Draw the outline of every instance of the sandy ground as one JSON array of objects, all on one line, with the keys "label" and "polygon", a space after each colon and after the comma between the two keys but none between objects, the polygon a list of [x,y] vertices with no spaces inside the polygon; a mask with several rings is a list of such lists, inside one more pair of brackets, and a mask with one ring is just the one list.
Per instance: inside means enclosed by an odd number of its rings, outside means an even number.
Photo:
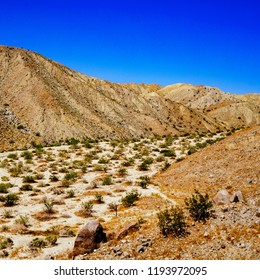
[{"label": "sandy ground", "polygon": [[[5,152],[0,154],[0,184],[10,183],[14,186],[9,188],[7,193],[0,193],[4,197],[9,193],[16,193],[19,197],[19,201],[13,206],[6,207],[4,202],[0,202],[0,219],[1,223],[0,234],[0,246],[7,237],[12,239],[13,245],[9,247],[2,245],[0,257],[16,259],[44,259],[72,249],[76,233],[87,221],[93,219],[105,222],[115,219],[115,213],[108,210],[108,205],[112,202],[120,204],[122,197],[134,190],[138,190],[142,198],[157,198],[165,203],[174,204],[173,200],[160,190],[158,186],[148,183],[147,188],[141,188],[139,184],[141,175],[151,177],[163,168],[166,162],[170,164],[181,158],[185,157],[190,147],[209,139],[214,139],[224,135],[215,135],[196,138],[180,137],[167,142],[167,139],[142,139],[135,142],[108,142],[91,143],[92,147],[86,148],[83,144],[52,147],[46,147],[40,150],[27,150],[32,154],[32,159],[26,160],[24,156],[24,151]],[[129,208],[119,207],[117,219],[122,220],[128,215],[140,216],[144,217],[155,214],[159,206],[153,204],[153,208],[143,207],[137,211],[136,206]],[[57,238],[56,244],[41,249],[30,246],[31,241],[37,237],[43,239],[54,234]],[[82,214],[82,202],[93,201],[93,211],[90,217]],[[69,181],[69,187],[61,185],[64,177],[74,171],[77,175],[75,179]],[[139,170],[138,166],[147,158],[152,158],[153,162],[148,164],[148,170],[144,171]],[[12,174],[12,167],[17,166],[18,162],[22,164],[21,174],[17,175]],[[54,213],[48,214],[43,200],[53,203],[53,209]],[[171,149],[175,152],[175,156],[163,156],[162,149]],[[32,176],[36,179],[34,183],[24,183],[24,176]],[[103,194],[103,203],[96,203],[96,193]],[[113,181],[108,185],[103,185],[103,179],[108,175]],[[23,190],[19,189],[25,184],[32,185],[32,190]],[[130,158],[134,159],[130,166],[123,166]],[[25,217],[27,221],[26,225],[21,222],[21,217]],[[125,168],[126,174],[119,174],[119,170]],[[108,159],[107,163],[100,163],[100,159]],[[72,197],[68,197],[68,191],[75,193]],[[57,177],[57,181],[52,180],[53,175]],[[98,169],[106,167],[106,171]]]}]

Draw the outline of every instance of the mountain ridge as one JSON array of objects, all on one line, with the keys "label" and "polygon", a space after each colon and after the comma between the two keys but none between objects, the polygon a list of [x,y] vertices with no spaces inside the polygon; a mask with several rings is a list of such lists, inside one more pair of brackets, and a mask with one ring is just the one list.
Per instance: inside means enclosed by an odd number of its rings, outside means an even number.
[{"label": "mountain ridge", "polygon": [[[133,83],[123,84],[115,83],[85,75],[44,57],[40,54],[23,49],[11,47],[0,46],[0,93],[1,109],[13,114],[19,124],[27,129],[26,139],[48,142],[63,141],[70,138],[82,139],[86,137],[125,138],[158,135],[214,132],[249,124],[242,121],[238,124],[230,125],[209,114],[205,114],[196,107],[174,100],[162,94],[165,88],[155,84],[137,84]],[[17,131],[17,124],[10,122],[13,130]],[[0,134],[1,138],[6,140],[6,136]],[[20,139],[14,138],[15,143]],[[242,101],[248,105],[247,100]],[[254,124],[259,120],[253,120]],[[21,130],[18,134],[24,134]]]}]

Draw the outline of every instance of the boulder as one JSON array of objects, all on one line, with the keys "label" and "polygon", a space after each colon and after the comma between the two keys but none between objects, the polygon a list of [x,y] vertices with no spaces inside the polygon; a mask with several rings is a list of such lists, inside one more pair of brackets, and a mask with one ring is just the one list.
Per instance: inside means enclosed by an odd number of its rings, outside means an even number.
[{"label": "boulder", "polygon": [[139,227],[137,223],[130,223],[120,230],[116,237],[117,240],[119,240],[124,237],[130,233],[135,231],[139,229]]},{"label": "boulder", "polygon": [[76,256],[82,254],[90,253],[94,251],[96,249],[100,247],[100,243],[105,242],[107,241],[106,236],[107,235],[103,232],[103,228],[101,224],[95,221],[90,221],[80,230],[76,237],[74,244],[73,253],[72,251],[73,256]]},{"label": "boulder", "polygon": [[216,205],[226,204],[230,202],[230,195],[226,189],[223,189],[219,191],[218,192],[214,197],[212,200]]},{"label": "boulder", "polygon": [[236,191],[236,193],[235,191],[231,197],[230,196],[230,201],[231,203],[236,202],[240,202],[244,201],[243,195],[242,195],[241,191]]}]

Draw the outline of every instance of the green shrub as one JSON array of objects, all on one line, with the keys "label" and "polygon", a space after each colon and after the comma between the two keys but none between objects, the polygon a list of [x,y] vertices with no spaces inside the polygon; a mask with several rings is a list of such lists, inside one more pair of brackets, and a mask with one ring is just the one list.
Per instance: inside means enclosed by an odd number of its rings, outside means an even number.
[{"label": "green shrub", "polygon": [[124,206],[127,207],[133,206],[135,201],[137,201],[141,195],[140,194],[137,190],[132,190],[134,191],[128,192],[126,193],[125,197],[122,198],[121,201]]},{"label": "green shrub", "polygon": [[19,198],[17,194],[13,193],[11,194],[9,194],[5,196],[5,204],[3,205],[8,206],[12,206],[16,204],[18,202]]},{"label": "green shrub", "polygon": [[140,177],[141,181],[139,181],[139,184],[141,188],[146,189],[148,185],[150,182],[150,178],[147,176],[142,176]]},{"label": "green shrub", "polygon": [[103,200],[103,195],[99,193],[96,193],[95,196],[96,200],[100,203],[101,203],[105,202]]},{"label": "green shrub", "polygon": [[192,147],[189,147],[187,154],[190,155],[196,152],[197,151],[195,147],[191,146]]},{"label": "green shrub", "polygon": [[35,180],[33,176],[24,176],[23,178],[23,182],[26,183],[35,183]]},{"label": "green shrub", "polygon": [[64,177],[65,180],[69,180],[74,181],[77,177],[78,176],[76,172],[69,172],[71,173],[67,173]]},{"label": "green shrub", "polygon": [[158,221],[158,225],[162,234],[166,236],[169,234],[180,237],[184,235],[185,235],[187,226],[185,219],[185,217],[183,211],[178,207],[172,207],[172,208],[163,210],[158,213],[157,214]]},{"label": "green shrub", "polygon": [[110,176],[105,176],[103,179],[102,184],[105,185],[112,185],[113,184],[112,177]]},{"label": "green shrub", "polygon": [[12,185],[14,184],[8,183],[0,183],[0,193],[8,193],[8,189],[14,186]]},{"label": "green shrub", "polygon": [[42,248],[46,247],[48,242],[42,238],[37,238],[39,237],[35,238],[30,242],[29,246],[35,248],[33,247],[38,248]]},{"label": "green shrub", "polygon": [[190,214],[196,221],[200,221],[200,220],[204,221],[209,218],[212,214],[213,213],[211,209],[213,205],[209,198],[208,194],[205,194],[204,196],[201,194],[196,190],[195,189],[195,194],[192,195],[192,197],[188,198],[185,199],[185,203],[187,208],[188,209]]},{"label": "green shrub", "polygon": [[12,247],[14,243],[12,239],[8,237],[6,238],[0,239],[0,250],[8,248],[11,248]]},{"label": "green shrub", "polygon": [[144,160],[138,167],[138,170],[141,171],[145,171],[149,170],[149,166],[148,165]]},{"label": "green shrub", "polygon": [[118,204],[114,202],[112,202],[108,204],[108,206],[109,210],[114,211],[116,216],[117,216],[118,206]]},{"label": "green shrub", "polygon": [[160,151],[164,156],[169,157],[175,157],[176,156],[175,152],[171,149],[163,149]]},{"label": "green shrub", "polygon": [[8,155],[7,158],[14,159],[12,160],[17,160],[18,158],[18,157],[17,153],[12,153]]},{"label": "green shrub", "polygon": [[166,171],[171,165],[167,160],[161,170],[164,171]]},{"label": "green shrub", "polygon": [[33,154],[32,153],[28,151],[23,151],[25,152],[22,152],[21,156],[24,157],[25,160],[31,160],[33,158]]},{"label": "green shrub", "polygon": [[53,208],[54,204],[53,202],[46,199],[44,199],[44,210],[47,214],[51,214],[55,212],[54,211]]},{"label": "green shrub", "polygon": [[82,202],[81,207],[83,211],[86,216],[91,216],[93,211],[93,206],[94,206],[92,201],[85,201],[87,202]]},{"label": "green shrub", "polygon": [[74,197],[75,196],[75,192],[72,190],[68,190],[67,193],[67,197],[70,198]]},{"label": "green shrub", "polygon": [[22,225],[26,227],[29,227],[30,226],[29,222],[29,218],[25,215],[25,216],[20,215],[20,217],[15,220],[15,223],[18,224]]},{"label": "green shrub", "polygon": [[29,184],[25,184],[21,186],[20,189],[22,191],[32,191],[33,189],[33,187]]}]

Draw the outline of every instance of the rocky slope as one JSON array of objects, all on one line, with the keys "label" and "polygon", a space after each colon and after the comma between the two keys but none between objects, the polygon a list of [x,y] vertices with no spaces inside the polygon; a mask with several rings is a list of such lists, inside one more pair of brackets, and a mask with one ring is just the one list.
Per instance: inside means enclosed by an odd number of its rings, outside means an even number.
[{"label": "rocky slope", "polygon": [[122,85],[87,76],[67,68],[36,53],[22,49],[6,47],[0,47],[0,97],[1,103],[6,105],[11,113],[34,134],[40,134],[47,141],[55,141],[73,137],[77,138],[88,137],[134,137],[142,135],[161,134],[171,133],[175,134],[188,133],[192,131],[215,131],[220,128],[214,122],[195,111],[177,103],[159,96],[147,96],[148,91],[160,89],[158,85],[138,85],[132,84]]},{"label": "rocky slope", "polygon": [[260,95],[258,94],[237,95],[223,92],[220,89],[201,85],[195,86],[188,84],[176,84],[167,86],[157,91],[158,94],[167,98],[173,101],[178,102],[184,105],[197,110],[203,114],[220,122],[227,128],[237,128],[243,126],[252,126],[260,123]]},{"label": "rocky slope", "polygon": [[181,162],[173,164],[167,171],[157,176],[155,180],[158,184],[174,197],[178,199],[182,199],[195,188],[197,188],[212,195],[221,188],[226,188],[232,191],[241,191],[248,196],[248,200],[260,196],[259,190],[260,182],[260,165],[259,161],[260,153],[260,125],[255,127],[237,132],[231,136],[220,142],[204,149],[200,152],[194,154]]},{"label": "rocky slope", "polygon": [[[144,84],[118,84],[88,76],[72,70],[37,53],[23,49],[0,46],[0,104],[2,110],[13,116],[9,124],[16,145],[24,138],[35,141],[55,142],[74,137],[75,138],[93,137],[118,138],[173,134],[178,135],[196,133],[211,132],[254,124],[259,122],[259,99],[257,95],[250,98],[224,94],[219,90],[207,87],[195,87],[188,85],[180,85],[181,91],[176,92],[176,86],[169,86],[164,88],[155,84],[148,85]],[[9,134],[2,131],[7,126],[5,117],[1,115],[1,138],[0,149],[6,149],[6,145],[1,144],[10,140]],[[200,98],[192,99],[189,94],[200,96]],[[185,92],[183,99],[182,95],[183,89]],[[19,130],[17,126],[24,128]]]}]

